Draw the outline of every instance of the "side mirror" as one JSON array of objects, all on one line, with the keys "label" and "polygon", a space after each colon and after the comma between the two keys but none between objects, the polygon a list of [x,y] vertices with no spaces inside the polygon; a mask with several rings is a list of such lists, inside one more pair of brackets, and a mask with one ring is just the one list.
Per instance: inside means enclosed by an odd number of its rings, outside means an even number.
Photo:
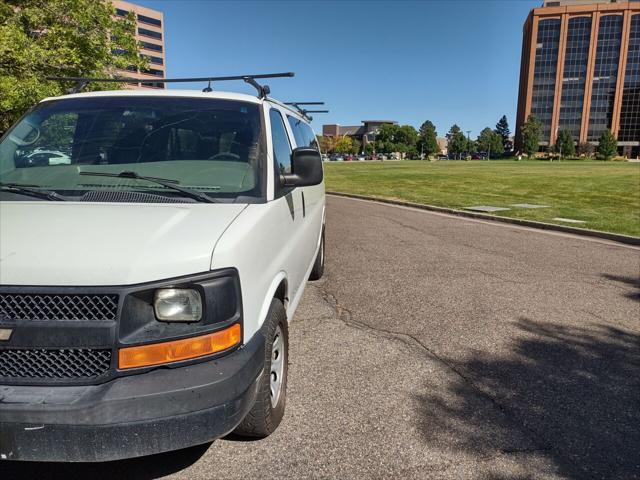
[{"label": "side mirror", "polygon": [[284,186],[296,187],[311,186],[320,184],[323,180],[323,175],[322,160],[319,151],[311,147],[300,147],[293,150],[291,157],[292,174],[283,175],[283,182]]}]

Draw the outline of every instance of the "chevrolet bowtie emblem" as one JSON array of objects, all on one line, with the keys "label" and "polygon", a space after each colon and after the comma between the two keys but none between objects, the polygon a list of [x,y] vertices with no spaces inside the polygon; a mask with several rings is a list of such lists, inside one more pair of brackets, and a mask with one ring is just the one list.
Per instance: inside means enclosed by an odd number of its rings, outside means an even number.
[{"label": "chevrolet bowtie emblem", "polygon": [[0,328],[0,341],[8,341],[10,338],[13,331],[12,329],[2,328]]}]

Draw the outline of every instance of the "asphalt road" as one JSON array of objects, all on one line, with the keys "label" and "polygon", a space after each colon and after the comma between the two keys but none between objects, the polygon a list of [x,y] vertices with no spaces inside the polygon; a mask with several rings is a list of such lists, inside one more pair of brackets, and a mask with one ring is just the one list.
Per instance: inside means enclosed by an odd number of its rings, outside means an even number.
[{"label": "asphalt road", "polygon": [[154,478],[166,475],[179,479],[452,478],[522,479],[527,478],[624,479],[640,478],[640,249],[602,241],[331,196],[328,201],[326,277],[309,285],[291,328],[290,380],[286,417],[277,432],[266,440],[247,442],[225,439],[197,449],[122,462],[97,465],[64,465],[0,464],[0,478],[51,478]]}]

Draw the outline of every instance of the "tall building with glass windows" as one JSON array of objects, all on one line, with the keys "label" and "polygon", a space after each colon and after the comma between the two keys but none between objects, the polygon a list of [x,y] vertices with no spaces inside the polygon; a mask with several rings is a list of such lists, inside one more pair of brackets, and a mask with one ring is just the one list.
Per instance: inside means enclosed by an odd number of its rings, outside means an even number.
[{"label": "tall building with glass windows", "polygon": [[545,0],[542,7],[531,11],[524,25],[517,121],[517,148],[520,144],[520,129],[531,113],[543,123],[543,133],[540,147],[542,151],[555,143],[559,130],[568,130],[577,142],[596,144],[604,131],[610,129],[618,139],[620,154],[632,157],[640,156],[640,1],[592,0]]},{"label": "tall building with glass windows", "polygon": [[132,12],[136,20],[136,39],[140,44],[140,54],[148,59],[149,67],[144,70],[139,71],[133,67],[125,71],[118,72],[123,76],[139,79],[140,83],[130,84],[130,88],[165,88],[165,84],[153,80],[165,77],[166,72],[165,59],[164,17],[162,12],[135,4],[119,0],[112,0],[113,5],[116,9],[116,16],[123,17]]}]

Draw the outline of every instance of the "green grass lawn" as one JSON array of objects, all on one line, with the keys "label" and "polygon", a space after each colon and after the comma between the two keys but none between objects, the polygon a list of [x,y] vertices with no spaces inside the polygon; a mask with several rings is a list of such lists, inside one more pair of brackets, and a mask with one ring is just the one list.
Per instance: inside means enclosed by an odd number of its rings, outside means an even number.
[{"label": "green grass lawn", "polygon": [[[459,209],[470,206],[487,205],[512,208],[497,215],[568,225],[552,219],[558,217],[582,220],[587,223],[575,226],[636,236],[640,236],[640,163],[581,161],[549,162],[545,161],[441,161],[437,162],[417,161],[383,162],[329,162],[325,164],[326,185],[328,191],[352,193],[395,199]],[[511,207],[515,203],[547,204],[549,208],[531,210]]]}]

